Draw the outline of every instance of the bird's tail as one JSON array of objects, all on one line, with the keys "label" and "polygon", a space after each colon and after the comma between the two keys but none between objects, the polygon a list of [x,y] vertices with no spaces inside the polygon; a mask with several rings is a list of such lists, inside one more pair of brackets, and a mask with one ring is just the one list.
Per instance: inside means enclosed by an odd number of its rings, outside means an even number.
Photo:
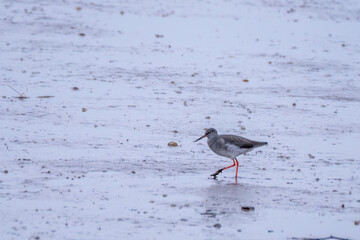
[{"label": "bird's tail", "polygon": [[268,144],[267,142],[255,142],[254,146],[256,147],[260,147]]}]

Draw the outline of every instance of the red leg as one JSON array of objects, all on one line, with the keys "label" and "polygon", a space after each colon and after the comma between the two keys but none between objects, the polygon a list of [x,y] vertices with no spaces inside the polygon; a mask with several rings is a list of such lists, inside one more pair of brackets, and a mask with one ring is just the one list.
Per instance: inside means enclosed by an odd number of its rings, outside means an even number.
[{"label": "red leg", "polygon": [[[236,165],[236,174],[235,178],[237,179],[238,171],[239,163],[237,159],[235,157]],[[235,162],[234,163],[235,165]]]},{"label": "red leg", "polygon": [[224,170],[235,166],[235,161],[233,159],[233,165],[223,168],[222,170]]},{"label": "red leg", "polygon": [[235,161],[233,158],[233,165],[220,169],[218,171],[211,175],[212,176],[213,176],[215,180],[216,178],[216,176],[224,170],[235,166],[236,164],[235,165]]}]

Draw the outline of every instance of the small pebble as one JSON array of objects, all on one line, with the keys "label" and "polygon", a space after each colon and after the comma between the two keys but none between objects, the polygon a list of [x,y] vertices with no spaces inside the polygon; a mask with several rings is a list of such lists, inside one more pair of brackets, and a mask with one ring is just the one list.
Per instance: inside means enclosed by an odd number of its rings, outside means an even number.
[{"label": "small pebble", "polygon": [[245,212],[249,211],[253,211],[256,209],[254,207],[248,206],[243,206],[245,207],[241,207],[242,211],[247,211]]},{"label": "small pebble", "polygon": [[176,147],[179,145],[175,142],[172,142],[172,141],[168,143],[168,146],[171,147]]},{"label": "small pebble", "polygon": [[217,223],[218,224],[214,224],[213,227],[219,229],[221,228],[221,224]]}]

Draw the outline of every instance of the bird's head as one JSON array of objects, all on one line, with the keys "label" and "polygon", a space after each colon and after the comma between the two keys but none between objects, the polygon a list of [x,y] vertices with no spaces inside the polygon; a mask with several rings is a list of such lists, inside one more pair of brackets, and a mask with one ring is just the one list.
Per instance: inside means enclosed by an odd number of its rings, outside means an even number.
[{"label": "bird's head", "polygon": [[211,138],[216,136],[218,135],[216,130],[213,128],[208,128],[207,130],[206,128],[205,134],[201,137],[194,141],[196,142],[200,140],[205,137]]}]

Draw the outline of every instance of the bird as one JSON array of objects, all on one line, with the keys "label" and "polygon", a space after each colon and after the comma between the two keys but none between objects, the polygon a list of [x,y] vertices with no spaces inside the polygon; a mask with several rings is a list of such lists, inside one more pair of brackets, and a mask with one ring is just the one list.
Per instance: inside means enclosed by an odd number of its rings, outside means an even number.
[{"label": "bird", "polygon": [[218,135],[217,129],[209,128],[205,130],[205,134],[193,142],[198,141],[207,136],[207,143],[209,147],[212,151],[218,155],[229,158],[233,161],[233,165],[220,169],[211,175],[215,180],[217,177],[217,175],[226,169],[231,168],[236,166],[236,171],[235,178],[237,182],[237,179],[239,163],[236,157],[242,154],[245,154],[255,148],[267,145],[267,142],[262,142],[250,140],[246,138],[240,136],[232,135]]}]

